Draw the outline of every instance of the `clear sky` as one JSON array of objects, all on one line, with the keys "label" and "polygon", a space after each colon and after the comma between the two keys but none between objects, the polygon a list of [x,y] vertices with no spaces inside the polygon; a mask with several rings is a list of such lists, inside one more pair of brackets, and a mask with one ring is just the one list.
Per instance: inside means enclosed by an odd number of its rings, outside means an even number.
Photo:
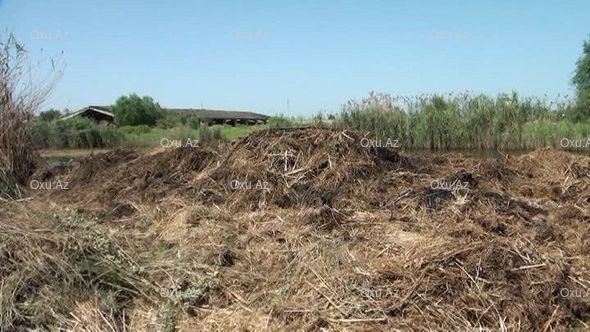
[{"label": "clear sky", "polygon": [[468,90],[493,94],[514,90],[525,95],[543,95],[572,94],[570,79],[584,39],[590,37],[590,1],[497,1],[267,1],[251,0],[247,1],[53,0],[0,0],[0,33],[13,32],[29,51],[32,58],[56,56],[66,65],[65,71],[46,107],[77,109],[90,104],[111,104],[120,95],[134,92],[143,95],[150,95],[164,107],[239,109],[271,114],[309,115],[321,110],[335,112],[349,99],[363,97],[371,90],[404,95]]}]

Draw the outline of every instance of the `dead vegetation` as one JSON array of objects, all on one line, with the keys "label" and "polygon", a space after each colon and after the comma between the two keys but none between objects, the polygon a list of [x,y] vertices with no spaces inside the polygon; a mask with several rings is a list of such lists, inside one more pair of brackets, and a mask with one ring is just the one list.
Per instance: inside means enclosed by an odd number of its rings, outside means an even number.
[{"label": "dead vegetation", "polygon": [[[71,190],[35,193],[33,200],[0,209],[3,240],[0,245],[2,304],[0,324],[17,327],[57,327],[99,330],[310,330],[471,330],[478,329],[533,330],[587,329],[590,322],[590,265],[588,244],[590,231],[590,158],[552,150],[540,150],[525,155],[486,160],[455,154],[417,156],[388,149],[363,148],[360,143],[362,133],[321,129],[262,131],[230,145],[225,143],[150,152],[115,151],[90,157],[68,170],[38,172],[50,180],[70,180]],[[105,238],[101,246],[94,248],[92,238]],[[30,306],[52,309],[30,311]]]},{"label": "dead vegetation", "polygon": [[117,330],[125,321],[124,310],[133,298],[143,296],[149,289],[143,279],[140,267],[117,242],[114,235],[107,230],[101,229],[90,219],[65,210],[53,215],[41,210],[29,211],[12,203],[11,216],[1,218],[0,227],[0,328],[14,327],[32,329],[72,328],[81,323],[91,321],[96,325],[94,330]]},{"label": "dead vegetation", "polygon": [[27,181],[35,169],[35,165],[40,162],[40,158],[29,143],[27,124],[40,104],[44,102],[52,89],[54,81],[52,75],[45,80],[43,84],[37,85],[31,82],[32,71],[26,60],[26,52],[23,46],[15,39],[13,35],[9,35],[6,40],[0,41],[0,201],[21,198],[21,186],[25,185]]}]

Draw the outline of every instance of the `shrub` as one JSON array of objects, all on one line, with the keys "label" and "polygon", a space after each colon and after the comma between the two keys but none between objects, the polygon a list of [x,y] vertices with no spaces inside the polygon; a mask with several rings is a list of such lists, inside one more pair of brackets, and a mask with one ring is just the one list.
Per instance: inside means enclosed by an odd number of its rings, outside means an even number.
[{"label": "shrub", "polygon": [[590,117],[590,91],[586,91],[584,92],[579,92],[577,98],[577,102],[575,106],[570,111],[568,115],[571,120],[577,122],[583,121],[587,121]]},{"label": "shrub", "polygon": [[182,123],[180,117],[172,113],[166,112],[164,112],[164,114],[161,118],[157,120],[156,124],[156,128],[167,129],[173,128],[178,126]]},{"label": "shrub", "polygon": [[199,128],[199,141],[202,142],[206,142],[218,140],[222,139],[221,131],[220,128],[216,127],[209,127],[206,123],[202,123]]},{"label": "shrub", "polygon": [[118,146],[123,142],[124,138],[123,132],[116,128],[99,126],[90,120],[83,118],[73,118],[62,121],[48,122],[37,121],[30,124],[29,136],[32,145],[37,148],[101,148]]},{"label": "shrub", "polygon": [[201,121],[198,117],[194,116],[189,116],[191,117],[186,118],[186,124],[191,128],[197,130],[201,127]]},{"label": "shrub", "polygon": [[120,126],[146,125],[151,126],[155,126],[158,120],[164,117],[164,113],[159,104],[155,103],[151,97],[146,96],[140,97],[136,94],[131,94],[128,96],[122,96],[118,98],[112,109],[115,116],[115,123]]},{"label": "shrub", "polygon": [[268,121],[268,124],[270,128],[291,128],[299,126],[301,126],[302,122],[293,117],[291,117],[284,115],[281,114],[270,117]]},{"label": "shrub", "polygon": [[42,121],[51,122],[49,121],[54,121],[60,118],[61,116],[61,112],[58,110],[54,109],[50,109],[50,110],[43,112],[42,111],[39,115],[39,119]]},{"label": "shrub", "polygon": [[577,95],[577,106],[573,115],[575,120],[590,119],[590,39],[583,42],[583,53],[576,63],[576,67],[572,81],[576,89]]},{"label": "shrub", "polygon": [[152,130],[149,126],[145,125],[140,125],[136,126],[130,126],[120,127],[119,129],[122,133],[126,134],[135,135],[147,134],[148,133]]},{"label": "shrub", "polygon": [[79,130],[88,129],[97,125],[93,121],[87,118],[81,117],[75,117],[60,121],[55,123],[55,128],[61,132],[64,132],[74,130]]},{"label": "shrub", "polygon": [[47,147],[51,144],[50,140],[52,136],[52,124],[44,121],[34,121],[29,124],[28,134],[30,143],[33,147],[38,148],[42,148]]}]

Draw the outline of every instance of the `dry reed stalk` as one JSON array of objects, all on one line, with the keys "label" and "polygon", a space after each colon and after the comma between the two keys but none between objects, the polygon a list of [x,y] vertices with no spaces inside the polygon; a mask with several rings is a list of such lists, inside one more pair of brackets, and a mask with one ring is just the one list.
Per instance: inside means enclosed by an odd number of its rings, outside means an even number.
[{"label": "dry reed stalk", "polygon": [[[4,170],[0,177],[0,182],[4,182],[16,180],[18,185],[25,185],[27,181],[33,172],[39,157],[29,144],[28,129],[28,123],[33,119],[33,114],[48,97],[54,86],[58,75],[50,75],[43,81],[39,83],[34,83],[31,78],[33,74],[33,68],[27,66],[25,49],[11,33],[4,41],[0,42],[0,169]],[[53,60],[51,73],[59,73],[53,71],[54,67]],[[20,198],[20,191],[12,191],[17,194]]]}]

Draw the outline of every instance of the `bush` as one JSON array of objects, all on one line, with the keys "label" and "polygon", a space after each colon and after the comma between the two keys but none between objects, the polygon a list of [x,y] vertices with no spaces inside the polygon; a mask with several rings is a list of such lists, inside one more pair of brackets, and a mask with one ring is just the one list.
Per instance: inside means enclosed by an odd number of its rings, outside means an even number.
[{"label": "bush", "polygon": [[41,148],[48,147],[51,142],[50,141],[52,134],[52,124],[47,122],[41,121],[35,121],[30,123],[28,132],[30,144],[36,148]]},{"label": "bush", "polygon": [[572,107],[568,114],[568,118],[575,122],[588,121],[590,118],[590,91],[582,92],[578,93],[577,102],[575,106],[576,107]]},{"label": "bush", "polygon": [[130,94],[132,95],[119,97],[112,109],[115,116],[115,123],[120,126],[127,126],[142,125],[155,126],[158,120],[164,118],[164,113],[159,104],[155,103],[151,97],[146,96],[140,97],[136,94]]},{"label": "bush", "polygon": [[574,119],[578,121],[590,119],[590,39],[583,42],[583,53],[576,63],[576,67],[572,81],[572,82],[576,89],[577,95],[577,106],[574,112]]},{"label": "bush", "polygon": [[268,124],[270,128],[290,128],[303,126],[303,121],[302,120],[291,117],[281,114],[273,116],[268,119]]},{"label": "bush", "polygon": [[197,130],[201,127],[201,121],[198,117],[194,116],[189,116],[191,117],[186,118],[186,124],[191,128]]},{"label": "bush", "polygon": [[97,125],[93,121],[87,118],[81,117],[74,117],[66,120],[59,121],[55,123],[55,128],[61,132],[64,132],[74,130],[81,130],[88,129]]},{"label": "bush", "polygon": [[152,130],[149,126],[145,125],[141,125],[137,126],[130,126],[120,127],[118,130],[124,134],[135,135],[147,134],[148,133]]},{"label": "bush", "polygon": [[99,126],[90,120],[83,118],[72,118],[67,120],[51,122],[52,123],[38,121],[31,123],[29,133],[30,140],[32,145],[37,148],[102,148],[119,146],[124,141],[124,135],[115,128]]},{"label": "bush", "polygon": [[173,128],[178,126],[182,123],[180,117],[172,113],[166,112],[165,112],[163,116],[159,119],[157,120],[156,124],[156,128],[167,129]]},{"label": "bush", "polygon": [[39,115],[39,119],[42,121],[51,122],[49,121],[54,121],[60,118],[61,117],[61,113],[59,110],[51,109],[50,110],[43,112],[42,111]]},{"label": "bush", "polygon": [[220,128],[216,127],[211,128],[207,124],[203,123],[202,123],[199,128],[199,141],[202,142],[206,142],[218,140],[222,139],[221,131]]}]

